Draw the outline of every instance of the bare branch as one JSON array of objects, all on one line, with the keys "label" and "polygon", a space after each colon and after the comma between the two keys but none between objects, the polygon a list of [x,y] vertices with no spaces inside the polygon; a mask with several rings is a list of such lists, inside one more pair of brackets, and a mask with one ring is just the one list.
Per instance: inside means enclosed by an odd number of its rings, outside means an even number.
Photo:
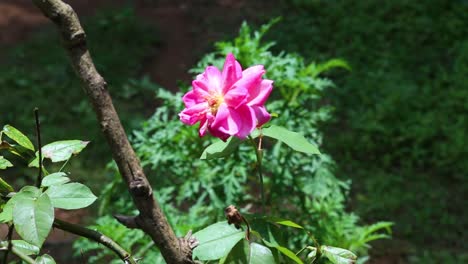
[{"label": "bare branch", "polygon": [[66,222],[56,218],[53,225],[57,228],[89,239],[99,243],[105,246],[110,249],[118,255],[120,259],[124,260],[124,263],[135,264],[137,263],[134,258],[114,241],[108,237],[97,231],[93,230],[77,225]]},{"label": "bare branch", "polygon": [[107,90],[107,84],[101,75],[97,72],[89,52],[86,46],[86,36],[77,16],[71,7],[60,0],[33,0],[37,7],[58,26],[63,43],[76,73],[83,83],[83,87],[93,107],[102,130],[111,149],[113,157],[117,164],[120,172],[126,183],[135,205],[140,213],[137,217],[139,228],[149,235],[160,250],[167,263],[194,263],[191,256],[192,249],[179,242],[154,196],[138,159],[128,140],[112,102],[110,95]]}]

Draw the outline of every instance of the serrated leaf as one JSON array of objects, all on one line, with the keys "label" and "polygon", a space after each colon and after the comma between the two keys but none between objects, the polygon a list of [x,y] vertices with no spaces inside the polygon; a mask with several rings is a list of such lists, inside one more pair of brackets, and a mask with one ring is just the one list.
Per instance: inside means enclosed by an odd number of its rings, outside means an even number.
[{"label": "serrated leaf", "polygon": [[348,250],[340,248],[328,246],[324,245],[320,247],[320,250],[324,256],[328,258],[332,263],[337,264],[355,264],[356,262],[357,257],[355,254]]},{"label": "serrated leaf", "polygon": [[47,254],[43,254],[45,255],[40,256],[35,260],[35,264],[56,264],[55,260],[49,255]]},{"label": "serrated leaf", "polygon": [[350,71],[352,70],[350,65],[344,60],[340,59],[332,59],[318,65],[314,65],[313,70],[309,67],[306,68],[312,73],[312,77],[316,77],[322,73],[331,69],[336,68],[342,68],[347,70]]},{"label": "serrated leaf", "polygon": [[55,208],[67,209],[69,210],[74,209],[78,209],[86,207],[93,203],[97,198],[88,187],[80,183],[67,183],[69,184],[57,185],[53,185],[48,188],[45,193],[47,193],[50,198],[52,203]]},{"label": "serrated leaf", "polygon": [[58,141],[45,145],[42,149],[42,153],[44,157],[52,160],[52,162],[57,162],[64,161],[70,158],[72,155],[80,153],[87,145],[90,141],[72,140],[66,140],[62,141]]},{"label": "serrated leaf", "polygon": [[280,141],[284,143],[293,149],[300,152],[311,154],[320,154],[320,152],[317,147],[317,146],[309,142],[304,136],[299,133],[291,131],[283,127],[273,125],[263,129],[262,132],[263,135]]},{"label": "serrated leaf", "polygon": [[46,193],[44,193],[37,197],[33,196],[22,196],[15,204],[13,210],[13,222],[15,225],[15,229],[20,236],[27,242],[40,248],[51,230],[54,219],[54,210],[51,201]]},{"label": "serrated leaf", "polygon": [[2,156],[0,156],[0,169],[5,169],[9,167],[13,167],[13,164]]},{"label": "serrated leaf", "polygon": [[21,132],[17,129],[10,125],[5,125],[3,128],[3,133],[9,137],[11,139],[23,147],[29,150],[34,151],[34,147],[32,143],[27,136],[26,136]]},{"label": "serrated leaf", "polygon": [[62,185],[70,181],[70,179],[68,178],[66,173],[60,172],[56,172],[58,173],[53,173],[48,175],[42,179],[42,181],[41,186],[46,187],[48,187],[54,185]]},{"label": "serrated leaf", "polygon": [[271,248],[275,248],[279,251],[284,255],[292,260],[296,263],[301,264],[303,264],[302,260],[298,257],[290,250],[285,247],[279,245],[275,243],[271,243],[263,239],[263,241],[267,246]]},{"label": "serrated leaf", "polygon": [[40,249],[36,246],[26,242],[27,241],[21,240],[12,240],[12,245],[19,251],[26,255],[36,255],[38,254]]},{"label": "serrated leaf", "polygon": [[242,140],[232,136],[225,142],[221,140],[217,140],[216,142],[208,146],[203,152],[200,158],[201,159],[213,159],[218,158],[225,157],[229,155],[235,151],[238,146],[242,143]]},{"label": "serrated leaf", "polygon": [[236,229],[233,225],[229,225],[226,221],[222,221],[209,226],[193,234],[194,237],[199,241],[199,245],[193,250],[193,257],[202,260],[214,260],[222,258],[226,256],[237,243],[240,240],[245,236],[244,231]]}]

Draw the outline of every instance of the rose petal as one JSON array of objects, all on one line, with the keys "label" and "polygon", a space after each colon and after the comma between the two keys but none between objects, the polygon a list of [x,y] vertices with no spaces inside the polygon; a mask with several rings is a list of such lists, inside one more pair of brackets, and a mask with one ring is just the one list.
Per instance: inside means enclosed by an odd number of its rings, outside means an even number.
[{"label": "rose petal", "polygon": [[235,135],[239,130],[239,126],[240,118],[237,113],[233,109],[229,107],[224,103],[219,106],[215,119],[210,127],[212,130],[221,132],[230,135]]},{"label": "rose petal", "polygon": [[192,90],[188,92],[182,97],[182,99],[186,108],[189,108],[195,105],[203,102],[204,100],[200,97]]},{"label": "rose petal", "polygon": [[273,81],[269,80],[262,80],[260,84],[257,88],[258,89],[252,89],[249,93],[248,105],[251,106],[257,105],[261,106],[264,105],[270,94],[272,90],[273,86],[272,87]]},{"label": "rose petal", "polygon": [[226,94],[224,96],[224,100],[228,106],[233,108],[236,109],[241,105],[246,103],[247,102],[248,92],[247,88],[242,86],[233,86],[232,88],[228,90]]},{"label": "rose petal", "polygon": [[212,66],[208,66],[203,74],[198,75],[196,79],[192,83],[195,92],[202,96],[209,94],[214,92],[221,93],[222,89],[221,84],[222,86],[222,78],[221,73],[216,67]]},{"label": "rose petal", "polygon": [[205,102],[198,104],[192,106],[192,107],[184,109],[181,113],[179,113],[180,120],[184,123],[188,125],[193,125],[199,121],[203,120],[204,119],[206,114],[209,110],[209,105]]},{"label": "rose petal", "polygon": [[257,127],[260,127],[271,119],[271,115],[269,114],[264,106],[253,106],[252,109],[254,110],[257,121]]},{"label": "rose petal", "polygon": [[240,65],[235,59],[235,58],[232,53],[229,53],[226,57],[222,72],[223,88],[223,93],[224,93],[228,92],[226,90],[231,87],[234,83],[242,77],[242,69]]},{"label": "rose petal", "polygon": [[242,76],[242,78],[237,81],[233,86],[234,87],[245,87],[247,90],[250,95],[250,93],[257,94],[258,92],[259,86],[262,80],[261,78],[265,71],[263,67],[263,65],[256,65],[258,66],[253,66],[243,71]]},{"label": "rose petal", "polygon": [[246,105],[242,105],[237,109],[236,110],[240,119],[238,121],[238,125],[240,125],[240,129],[235,135],[241,139],[245,139],[255,128],[257,124],[257,122],[255,112],[252,108]]}]

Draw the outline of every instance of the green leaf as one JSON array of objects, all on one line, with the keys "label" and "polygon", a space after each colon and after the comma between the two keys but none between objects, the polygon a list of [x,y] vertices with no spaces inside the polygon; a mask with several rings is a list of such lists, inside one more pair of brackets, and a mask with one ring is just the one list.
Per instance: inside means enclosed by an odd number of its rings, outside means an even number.
[{"label": "green leaf", "polygon": [[12,243],[13,247],[22,252],[23,254],[28,255],[36,255],[38,254],[40,250],[37,246],[30,244],[23,240],[12,240]]},{"label": "green leaf", "polygon": [[34,151],[34,147],[32,143],[28,138],[27,136],[26,136],[21,132],[12,126],[8,125],[5,125],[3,128],[3,133],[13,140],[14,141],[23,147],[32,151]]},{"label": "green leaf", "polygon": [[285,226],[301,229],[303,229],[304,228],[300,225],[290,220],[280,218],[271,216],[269,216],[265,219],[269,222]]},{"label": "green leaf", "polygon": [[229,225],[226,221],[222,221],[209,226],[197,232],[192,235],[199,241],[199,245],[193,250],[193,257],[202,260],[214,260],[222,258],[226,256],[237,243],[240,240],[245,236],[244,231],[236,229],[233,225]]},{"label": "green leaf", "polygon": [[220,261],[220,264],[274,264],[275,262],[273,255],[270,249],[264,246],[257,243],[251,243],[244,239],[237,243],[233,249],[229,252],[228,256]]},{"label": "green leaf", "polygon": [[235,151],[238,146],[242,143],[242,140],[241,140],[236,137],[232,136],[225,142],[221,141],[223,140],[218,140],[214,143],[208,146],[203,152],[200,158],[201,159],[213,159],[218,158],[225,157],[229,155]]},{"label": "green leaf", "polygon": [[70,158],[73,154],[77,154],[81,152],[87,145],[90,141],[72,140],[65,140],[63,141],[58,141],[45,145],[42,149],[42,153],[44,157],[52,160],[52,162],[57,162],[64,161]]},{"label": "green leaf", "polygon": [[303,264],[302,260],[298,257],[297,257],[295,253],[285,247],[279,245],[275,243],[271,243],[263,239],[263,242],[269,247],[275,248],[279,251],[284,255],[292,260],[296,263],[301,264]]},{"label": "green leaf", "polygon": [[43,254],[45,255],[40,256],[35,260],[35,264],[56,264],[55,260],[49,255],[47,254]]},{"label": "green leaf", "polygon": [[311,260],[312,262],[313,263],[317,257],[317,248],[315,247],[309,246],[305,247],[311,251],[307,254],[307,259]]},{"label": "green leaf", "polygon": [[51,230],[54,219],[54,209],[48,196],[45,192],[38,197],[28,193],[32,196],[22,196],[15,204],[13,210],[13,223],[15,224],[15,228],[18,234],[27,242],[40,248]]},{"label": "green leaf", "polygon": [[332,59],[317,65],[311,65],[316,67],[311,67],[313,68],[312,70],[310,65],[306,68],[311,72],[312,76],[312,77],[316,77],[322,73],[331,69],[336,68],[342,68],[347,70],[350,71],[352,70],[350,66],[345,60],[339,59]]},{"label": "green leaf", "polygon": [[249,264],[258,264],[275,263],[275,261],[272,253],[270,249],[262,245],[255,243],[251,243],[250,246]]},{"label": "green leaf", "polygon": [[320,247],[320,250],[324,256],[328,258],[332,263],[337,264],[355,264],[356,262],[357,257],[355,254],[348,250],[340,248],[328,246],[324,245]]},{"label": "green leaf", "polygon": [[24,197],[36,197],[40,195],[40,190],[37,188],[33,186],[25,186],[17,193],[10,198],[3,208],[1,213],[0,214],[0,223],[7,223],[13,220],[13,209],[17,201],[20,200],[24,199]]},{"label": "green leaf", "polygon": [[[29,162],[28,167],[32,167],[39,168],[39,159],[38,152],[36,152],[35,155],[35,157]],[[43,161],[44,157],[44,155],[42,158]]]},{"label": "green leaf", "polygon": [[13,165],[13,164],[2,156],[0,156],[0,169],[5,169],[9,167],[12,167]]},{"label": "green leaf", "polygon": [[70,209],[77,209],[86,207],[93,203],[97,198],[91,191],[88,187],[80,183],[67,183],[69,184],[57,185],[53,185],[48,188],[45,193],[47,193],[51,200],[54,207],[57,208],[72,210]]},{"label": "green leaf", "polygon": [[242,239],[236,244],[225,258],[221,259],[219,264],[244,264],[249,263],[249,258],[250,246],[249,242],[246,239]]},{"label": "green leaf", "polygon": [[11,185],[10,185],[0,177],[0,194],[7,194],[14,191],[14,190]]},{"label": "green leaf", "polygon": [[302,135],[296,132],[290,131],[283,127],[273,125],[269,127],[262,130],[263,135],[269,137],[276,139],[284,143],[293,149],[300,152],[311,154],[321,154],[316,145],[312,144]]},{"label": "green leaf", "polygon": [[65,176],[68,174],[61,172],[56,172],[58,173],[54,173],[50,174],[43,178],[41,185],[41,186],[46,187],[48,187],[54,185],[62,185],[70,181],[71,180],[67,177]]}]

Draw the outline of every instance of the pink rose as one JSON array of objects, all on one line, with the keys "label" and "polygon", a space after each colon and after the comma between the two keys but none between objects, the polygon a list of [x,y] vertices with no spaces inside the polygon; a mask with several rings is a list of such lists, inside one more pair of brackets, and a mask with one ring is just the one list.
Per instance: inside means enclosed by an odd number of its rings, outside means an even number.
[{"label": "pink rose", "polygon": [[258,126],[260,126],[269,121],[271,117],[264,105],[268,97],[272,90],[272,85],[273,81],[261,78],[265,72],[263,65],[258,65],[250,67],[242,71],[241,67],[232,54],[228,54],[221,73],[215,66],[208,66],[202,74],[198,75],[192,83],[192,89],[182,97],[186,108],[179,115],[181,121],[186,124],[193,125],[200,121],[199,133],[200,137],[204,136],[208,130],[212,135],[225,141],[231,136],[235,136],[241,139],[245,138]]}]

